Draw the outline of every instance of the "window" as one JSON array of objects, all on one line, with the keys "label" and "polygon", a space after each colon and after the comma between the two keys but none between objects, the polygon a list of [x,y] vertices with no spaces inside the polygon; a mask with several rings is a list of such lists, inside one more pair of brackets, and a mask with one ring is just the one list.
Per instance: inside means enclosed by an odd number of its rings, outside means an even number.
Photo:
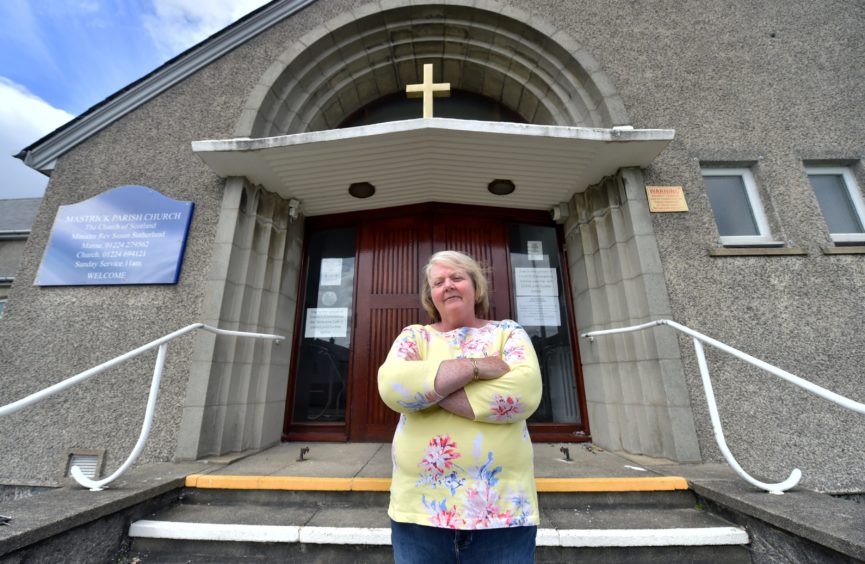
[{"label": "window", "polygon": [[702,173],[722,244],[731,246],[742,245],[760,245],[773,244],[769,231],[768,225],[752,174],[747,168],[703,168]]},{"label": "window", "polygon": [[[452,89],[448,97],[436,98],[434,111],[435,117],[458,119],[527,123],[523,117],[496,100],[464,90]],[[367,105],[349,116],[338,127],[342,128],[360,126],[399,120],[413,119],[421,117],[421,104],[419,100],[407,98],[403,91],[397,94],[387,95]]]},{"label": "window", "polygon": [[850,170],[843,167],[814,166],[805,168],[809,179],[828,227],[830,237],[834,243],[865,243],[865,207],[860,191]]}]

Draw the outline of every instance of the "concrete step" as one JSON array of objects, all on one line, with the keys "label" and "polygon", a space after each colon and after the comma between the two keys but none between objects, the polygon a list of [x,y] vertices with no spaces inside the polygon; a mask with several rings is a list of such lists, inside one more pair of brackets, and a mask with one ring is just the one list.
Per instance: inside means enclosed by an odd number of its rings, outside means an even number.
[{"label": "concrete step", "polygon": [[[133,543],[129,556],[143,562],[235,562],[279,559],[288,562],[391,562],[389,521],[386,512],[388,496],[386,492],[221,490],[186,489],[179,503],[133,523],[128,531]],[[699,509],[690,490],[675,491],[539,493],[542,524],[538,532],[538,562],[574,562],[586,557],[594,562],[750,562],[747,532]]]}]

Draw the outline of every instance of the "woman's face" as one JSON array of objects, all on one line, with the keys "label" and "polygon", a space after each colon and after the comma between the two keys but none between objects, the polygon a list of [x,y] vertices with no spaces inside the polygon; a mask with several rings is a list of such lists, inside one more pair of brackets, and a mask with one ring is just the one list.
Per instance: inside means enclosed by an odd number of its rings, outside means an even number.
[{"label": "woman's face", "polygon": [[429,280],[433,304],[443,319],[448,317],[474,315],[475,303],[475,291],[471,278],[464,270],[444,264],[434,264],[429,271]]}]

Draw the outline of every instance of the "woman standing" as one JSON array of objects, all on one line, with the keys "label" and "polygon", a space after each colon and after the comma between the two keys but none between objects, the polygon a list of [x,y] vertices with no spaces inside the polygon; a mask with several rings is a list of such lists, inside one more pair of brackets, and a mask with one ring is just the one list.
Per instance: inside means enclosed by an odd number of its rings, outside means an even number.
[{"label": "woman standing", "polygon": [[533,452],[525,420],[537,409],[541,396],[541,376],[534,349],[525,331],[514,320],[492,321],[483,318],[489,307],[486,278],[478,264],[469,256],[452,250],[435,253],[423,271],[421,301],[434,323],[406,327],[397,338],[378,374],[379,392],[384,402],[401,415],[392,443],[393,473],[389,511],[395,560],[398,564],[437,562],[533,563],[538,513],[533,467]]}]

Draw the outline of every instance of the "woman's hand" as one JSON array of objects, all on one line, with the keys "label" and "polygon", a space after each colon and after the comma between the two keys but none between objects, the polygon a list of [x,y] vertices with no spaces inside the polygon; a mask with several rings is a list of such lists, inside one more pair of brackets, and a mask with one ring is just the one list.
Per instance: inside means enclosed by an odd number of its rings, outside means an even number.
[{"label": "woman's hand", "polygon": [[[495,356],[476,359],[469,359],[469,361],[476,363],[478,370],[478,380],[490,380],[498,378],[507,373],[510,369],[509,365],[503,361],[500,357]],[[474,366],[472,366],[472,379],[474,375],[473,372]]]},{"label": "woman's hand", "polygon": [[477,364],[478,372],[478,380],[491,380],[501,377],[509,371],[510,367],[499,357],[485,357],[473,359],[450,359],[441,362],[436,375],[435,384],[435,391],[440,395],[445,397],[462,388],[474,380],[474,368]]},{"label": "woman's hand", "polygon": [[[474,380],[474,366],[478,368],[477,380],[491,380],[501,377],[511,369],[499,356],[471,359],[454,359],[443,361],[440,365],[435,384],[437,392],[446,397],[439,402],[438,406],[445,410],[467,419],[474,420],[475,416],[464,389],[466,385]],[[441,391],[462,382],[458,387],[446,394]]]}]

